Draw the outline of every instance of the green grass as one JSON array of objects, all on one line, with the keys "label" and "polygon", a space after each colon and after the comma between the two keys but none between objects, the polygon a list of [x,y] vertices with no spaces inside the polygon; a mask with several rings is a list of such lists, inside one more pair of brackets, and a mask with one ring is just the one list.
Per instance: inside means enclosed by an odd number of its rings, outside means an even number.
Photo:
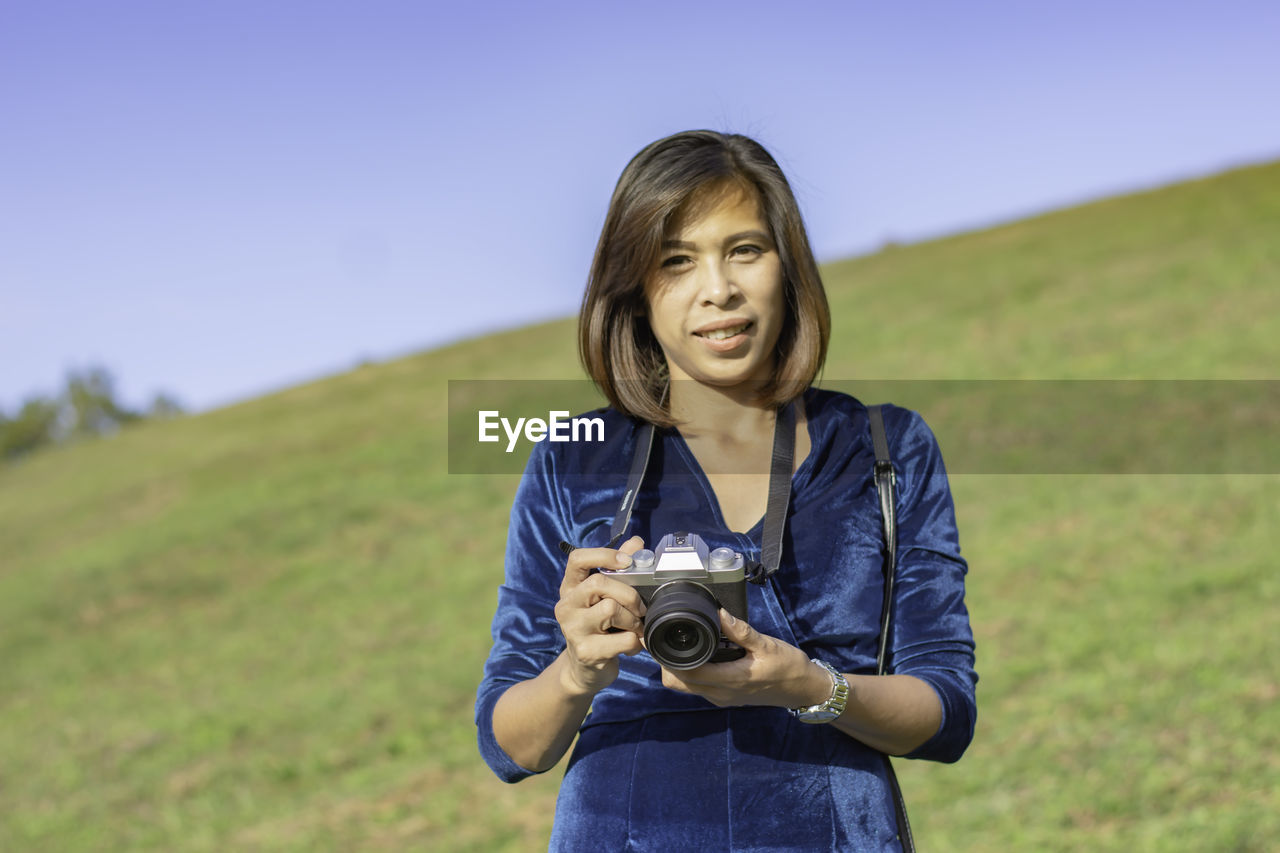
[{"label": "green grass", "polygon": [[[111,439],[53,450],[0,470],[0,850],[525,849],[544,847],[560,770],[510,787],[495,780],[476,754],[471,716],[474,691],[486,649],[515,477],[447,474],[447,379],[578,377],[572,321],[568,319],[373,366],[202,416],[129,428]],[[956,766],[898,762],[919,843],[925,850],[1264,849],[1280,832],[1280,588],[1272,556],[1280,542],[1280,476],[971,475],[952,479],[970,572],[969,601],[978,643],[980,724],[969,754]],[[830,265],[825,270],[836,325],[825,379],[1155,378],[1280,379],[1280,163]]]}]

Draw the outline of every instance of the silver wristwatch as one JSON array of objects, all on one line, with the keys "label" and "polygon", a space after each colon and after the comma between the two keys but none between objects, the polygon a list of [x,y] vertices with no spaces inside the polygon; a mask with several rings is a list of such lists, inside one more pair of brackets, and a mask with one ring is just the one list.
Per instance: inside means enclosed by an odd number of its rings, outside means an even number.
[{"label": "silver wristwatch", "polygon": [[832,675],[833,685],[831,696],[823,703],[806,707],[790,709],[799,722],[810,723],[828,723],[839,717],[845,709],[849,693],[849,686],[845,677],[832,666],[821,660],[813,658],[812,661],[827,670]]}]

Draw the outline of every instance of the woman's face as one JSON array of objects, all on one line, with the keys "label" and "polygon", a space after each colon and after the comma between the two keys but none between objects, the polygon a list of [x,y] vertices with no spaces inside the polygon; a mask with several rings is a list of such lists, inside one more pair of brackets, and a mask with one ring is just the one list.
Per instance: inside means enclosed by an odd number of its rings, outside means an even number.
[{"label": "woman's face", "polygon": [[646,280],[645,291],[649,324],[664,352],[672,380],[689,379],[722,387],[769,380],[774,368],[774,351],[786,316],[782,264],[756,197],[733,187],[696,208],[693,216],[678,216],[670,234],[665,235],[658,268]]}]

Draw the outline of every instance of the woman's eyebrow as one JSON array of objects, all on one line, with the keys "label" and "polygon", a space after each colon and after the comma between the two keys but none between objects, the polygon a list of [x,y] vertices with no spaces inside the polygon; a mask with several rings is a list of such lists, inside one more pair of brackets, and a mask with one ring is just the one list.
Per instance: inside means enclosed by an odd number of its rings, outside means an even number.
[{"label": "woman's eyebrow", "polygon": [[[727,236],[722,242],[725,245],[748,239],[764,242],[771,245],[773,239],[765,232],[760,230],[752,229]],[[668,239],[661,242],[661,249],[695,250],[698,246],[694,242]]]},{"label": "woman's eyebrow", "polygon": [[666,249],[674,249],[691,250],[696,249],[696,244],[691,242],[675,240],[663,240],[661,244],[661,248]]},{"label": "woman's eyebrow", "polygon": [[760,230],[752,229],[733,234],[726,238],[723,243],[727,244],[734,243],[746,239],[772,244],[772,239],[769,234]]}]

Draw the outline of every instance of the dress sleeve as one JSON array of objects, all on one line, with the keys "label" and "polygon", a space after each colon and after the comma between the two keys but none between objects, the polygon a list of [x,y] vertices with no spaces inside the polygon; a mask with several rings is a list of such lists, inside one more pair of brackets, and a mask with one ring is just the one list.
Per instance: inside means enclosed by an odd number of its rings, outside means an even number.
[{"label": "dress sleeve", "polygon": [[942,723],[934,736],[906,757],[951,762],[958,760],[972,740],[976,719],[974,642],[964,599],[964,580],[968,566],[961,556],[954,507],[940,450],[931,430],[917,413],[898,408],[886,425],[898,477],[897,559],[898,563],[890,641],[890,672],[915,676],[935,688],[942,705]]},{"label": "dress sleeve", "polygon": [[536,444],[513,501],[506,546],[504,583],[499,587],[496,612],[492,624],[492,646],[477,693],[476,710],[479,750],[485,761],[504,782],[515,782],[534,774],[518,764],[498,745],[493,732],[493,710],[500,696],[513,684],[536,677],[557,657],[566,645],[554,616],[565,559],[557,544],[568,537],[567,509],[557,480],[554,455],[546,451],[547,443]]}]

